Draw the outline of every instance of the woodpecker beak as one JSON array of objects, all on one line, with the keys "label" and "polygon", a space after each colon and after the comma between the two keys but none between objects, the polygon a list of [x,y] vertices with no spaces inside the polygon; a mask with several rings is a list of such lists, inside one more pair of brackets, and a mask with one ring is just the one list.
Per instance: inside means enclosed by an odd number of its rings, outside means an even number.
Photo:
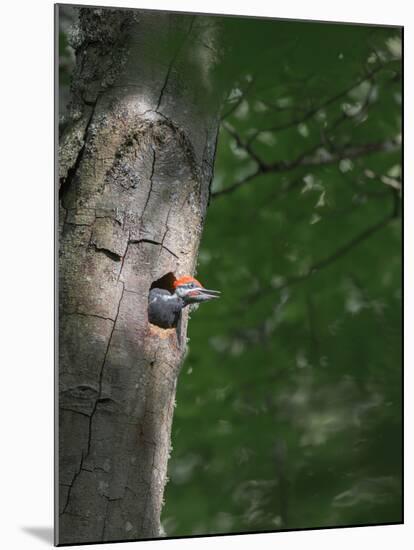
[{"label": "woodpecker beak", "polygon": [[220,291],[210,290],[203,288],[198,287],[193,289],[186,293],[185,299],[187,303],[199,303],[211,300],[220,296]]},{"label": "woodpecker beak", "polygon": [[210,290],[204,288],[201,288],[197,289],[196,301],[199,302],[206,301],[210,300],[214,298],[219,298],[221,293],[220,291]]}]

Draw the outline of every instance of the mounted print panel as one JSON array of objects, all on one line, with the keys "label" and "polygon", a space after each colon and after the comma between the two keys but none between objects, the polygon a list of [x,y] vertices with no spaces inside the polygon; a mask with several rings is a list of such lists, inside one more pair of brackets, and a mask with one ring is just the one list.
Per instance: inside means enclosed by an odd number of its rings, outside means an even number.
[{"label": "mounted print panel", "polygon": [[60,4],[56,6],[57,63],[57,145],[58,337],[55,540],[57,545],[402,523],[401,197],[402,193],[402,27],[222,16]]}]

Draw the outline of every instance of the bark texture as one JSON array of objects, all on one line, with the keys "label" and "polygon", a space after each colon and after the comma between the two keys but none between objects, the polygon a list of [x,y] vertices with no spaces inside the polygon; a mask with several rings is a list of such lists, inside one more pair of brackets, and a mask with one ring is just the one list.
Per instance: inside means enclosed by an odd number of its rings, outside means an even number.
[{"label": "bark texture", "polygon": [[59,503],[57,543],[62,544],[146,538],[160,536],[160,518],[170,447],[170,434],[178,376],[186,345],[187,312],[183,316],[179,329],[162,330],[147,323],[148,292],[152,283],[170,272],[177,276],[194,273],[209,195],[218,125],[216,97],[209,81],[209,72],[214,60],[213,29],[208,25],[198,29],[192,16],[90,8],[80,10],[80,26],[73,36],[77,57],[69,121],[60,140],[59,293]]}]

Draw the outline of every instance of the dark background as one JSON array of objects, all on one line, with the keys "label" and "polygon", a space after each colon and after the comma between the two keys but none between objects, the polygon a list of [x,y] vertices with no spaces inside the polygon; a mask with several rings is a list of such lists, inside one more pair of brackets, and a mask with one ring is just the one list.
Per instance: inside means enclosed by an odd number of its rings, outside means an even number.
[{"label": "dark background", "polygon": [[[197,276],[206,287],[222,290],[222,300],[200,307],[189,324],[189,351],[179,380],[163,526],[168,536],[396,522],[402,521],[401,336],[401,232],[400,213],[401,179],[401,29],[218,17],[224,62],[216,69],[216,85],[229,90],[222,115],[212,196],[200,251]],[[67,40],[77,11],[70,7],[60,11],[60,97],[63,117],[75,55]]]}]

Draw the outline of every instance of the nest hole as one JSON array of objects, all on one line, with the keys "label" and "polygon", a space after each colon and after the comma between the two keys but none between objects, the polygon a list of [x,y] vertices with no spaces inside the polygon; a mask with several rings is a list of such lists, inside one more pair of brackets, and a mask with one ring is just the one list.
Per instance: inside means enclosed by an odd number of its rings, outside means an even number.
[{"label": "nest hole", "polygon": [[[161,325],[155,324],[150,321],[149,322],[152,331],[157,334],[161,338],[165,338],[175,333],[179,342],[181,339],[180,335],[181,333],[181,314],[177,317],[176,322],[173,326],[167,327]],[[168,272],[160,278],[154,281],[153,282],[150,287],[149,292],[155,288],[159,289],[163,289],[167,291],[171,294],[174,294],[174,282],[177,280],[173,272]]]},{"label": "nest hole", "polygon": [[152,288],[157,288],[164,289],[168,291],[172,294],[174,293],[174,283],[176,279],[175,275],[171,272],[169,272],[153,282],[151,285],[150,290],[154,289]]}]

